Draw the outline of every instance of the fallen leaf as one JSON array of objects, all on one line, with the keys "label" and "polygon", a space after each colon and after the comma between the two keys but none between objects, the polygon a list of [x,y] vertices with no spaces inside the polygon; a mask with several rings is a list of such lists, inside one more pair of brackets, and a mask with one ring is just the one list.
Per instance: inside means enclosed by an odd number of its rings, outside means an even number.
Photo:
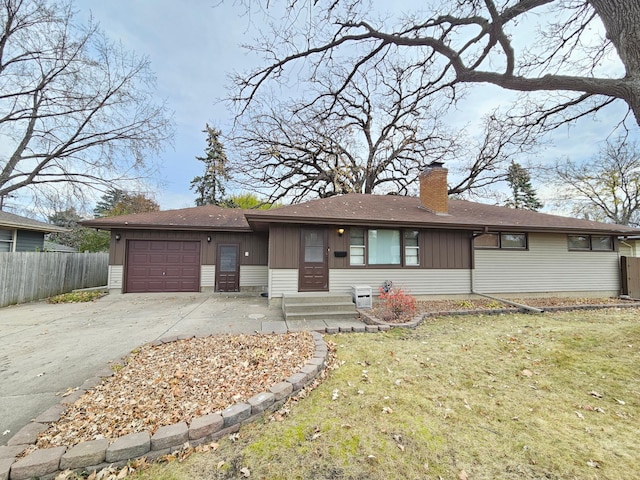
[{"label": "fallen leaf", "polygon": [[579,417],[577,418],[584,419],[584,417],[580,412],[576,411],[574,413]]},{"label": "fallen leaf", "polygon": [[225,464],[227,462],[223,461],[219,461],[217,464],[217,468],[218,470],[222,468]]},{"label": "fallen leaf", "polygon": [[389,407],[384,407],[382,410],[383,413],[392,414],[393,412],[393,410]]},{"label": "fallen leaf", "polygon": [[403,452],[405,451],[405,449],[404,445],[398,443],[397,445],[399,449]]},{"label": "fallen leaf", "polygon": [[598,462],[597,461],[589,460],[587,463],[588,466],[592,468],[600,468],[600,466]]},{"label": "fallen leaf", "polygon": [[458,479],[461,480],[468,480],[468,475],[465,470],[461,470],[459,474],[458,475]]},{"label": "fallen leaf", "polygon": [[619,399],[615,399],[618,404],[622,405],[626,405],[625,401]]},{"label": "fallen leaf", "polygon": [[602,395],[599,393],[595,391],[590,391],[589,394],[597,398],[602,398]]},{"label": "fallen leaf", "polygon": [[533,376],[533,372],[531,370],[525,369],[521,371],[521,375],[529,378]]},{"label": "fallen leaf", "polygon": [[246,467],[245,467],[240,470],[240,473],[246,478],[250,477],[250,470]]}]

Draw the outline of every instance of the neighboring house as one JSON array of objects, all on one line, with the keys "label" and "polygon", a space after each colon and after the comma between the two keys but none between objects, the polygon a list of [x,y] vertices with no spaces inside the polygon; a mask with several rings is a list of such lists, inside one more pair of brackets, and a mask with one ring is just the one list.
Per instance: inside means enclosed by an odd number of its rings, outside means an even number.
[{"label": "neighboring house", "polygon": [[6,212],[0,210],[0,252],[19,252],[44,251],[44,237],[46,233],[59,232],[66,232],[67,230],[63,228]]},{"label": "neighboring house", "polygon": [[626,237],[640,235],[639,229],[447,198],[447,170],[435,162],[420,177],[420,198],[386,195],[348,194],[267,210],[240,210],[207,206],[83,221],[84,226],[111,230],[109,285],[111,289],[124,292],[162,291],[199,291],[211,288],[216,291],[258,290],[267,292],[271,300],[293,292],[322,292],[351,293],[353,285],[371,285],[374,291],[387,279],[416,295],[466,295],[476,293],[510,295],[618,295],[620,291],[620,245]]},{"label": "neighboring house", "polygon": [[48,252],[67,253],[77,253],[78,251],[76,248],[65,245],[60,244],[46,240],[44,242],[44,251]]}]

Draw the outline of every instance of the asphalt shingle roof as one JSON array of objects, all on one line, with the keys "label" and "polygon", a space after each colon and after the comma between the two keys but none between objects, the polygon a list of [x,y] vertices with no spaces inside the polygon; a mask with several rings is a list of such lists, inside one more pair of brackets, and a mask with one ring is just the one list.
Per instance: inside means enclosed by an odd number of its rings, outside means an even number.
[{"label": "asphalt shingle roof", "polygon": [[207,205],[198,207],[152,212],[139,213],[114,217],[107,217],[82,221],[81,224],[87,227],[109,229],[117,228],[166,229],[177,229],[196,230],[210,229],[234,231],[239,230],[251,231],[249,225],[244,215],[247,210],[224,208],[213,205]]},{"label": "asphalt shingle roof", "polygon": [[501,207],[462,200],[449,199],[449,214],[440,216],[421,207],[419,198],[387,195],[347,194],[266,210],[248,210],[223,208],[211,205],[174,210],[170,210],[88,220],[81,223],[88,227],[109,229],[117,228],[166,229],[251,231],[251,226],[257,227],[272,222],[278,223],[407,226],[430,228],[466,229],[500,231],[548,231],[639,235],[640,229],[619,225],[603,223],[524,210]]},{"label": "asphalt shingle roof", "polygon": [[44,232],[63,232],[68,231],[64,228],[60,227],[35,220],[25,217],[13,214],[8,212],[0,211],[0,227],[4,227],[15,228],[25,230]]}]

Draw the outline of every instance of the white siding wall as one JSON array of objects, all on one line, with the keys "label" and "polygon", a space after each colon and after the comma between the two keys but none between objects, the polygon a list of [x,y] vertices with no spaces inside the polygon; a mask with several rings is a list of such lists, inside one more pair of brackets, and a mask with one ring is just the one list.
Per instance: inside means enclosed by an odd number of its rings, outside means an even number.
[{"label": "white siding wall", "polygon": [[330,284],[330,291],[336,293],[351,293],[353,285],[367,285],[372,287],[372,295],[378,295],[378,289],[385,280],[391,280],[394,286],[402,288],[413,295],[469,294],[471,288],[470,271],[465,269],[440,269],[436,270],[420,269],[332,269],[329,274]]},{"label": "white siding wall", "polygon": [[111,290],[120,290],[122,293],[123,283],[123,275],[124,269],[123,265],[108,265],[108,288]]},{"label": "white siding wall", "polygon": [[576,252],[568,251],[566,235],[556,234],[529,234],[529,251],[493,250],[475,250],[475,268],[474,291],[484,293],[565,292],[588,292],[592,291],[618,293],[620,288],[620,274],[618,252]]},{"label": "white siding wall", "polygon": [[215,287],[215,265],[201,265],[201,287]]},{"label": "white siding wall", "polygon": [[241,265],[240,268],[240,287],[267,287],[269,275],[267,266]]},{"label": "white siding wall", "polygon": [[269,298],[282,297],[282,293],[294,293],[298,291],[298,269],[269,269]]}]

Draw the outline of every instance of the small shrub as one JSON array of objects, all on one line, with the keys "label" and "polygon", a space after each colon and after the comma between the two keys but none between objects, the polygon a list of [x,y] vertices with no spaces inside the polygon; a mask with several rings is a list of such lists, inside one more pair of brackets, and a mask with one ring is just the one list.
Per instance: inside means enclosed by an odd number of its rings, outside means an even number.
[{"label": "small shrub", "polygon": [[47,300],[48,303],[56,304],[61,303],[71,303],[88,302],[93,301],[105,295],[105,292],[95,291],[87,291],[85,292],[73,292],[57,295],[53,297],[49,297]]},{"label": "small shrub", "polygon": [[411,295],[406,293],[400,288],[392,288],[388,291],[384,291],[384,289],[380,287],[379,305],[377,313],[381,320],[392,323],[398,323],[410,320],[416,312],[416,299]]},{"label": "small shrub", "polygon": [[463,300],[458,303],[459,307],[463,309],[470,309],[474,308],[474,304],[472,301],[468,300]]}]

